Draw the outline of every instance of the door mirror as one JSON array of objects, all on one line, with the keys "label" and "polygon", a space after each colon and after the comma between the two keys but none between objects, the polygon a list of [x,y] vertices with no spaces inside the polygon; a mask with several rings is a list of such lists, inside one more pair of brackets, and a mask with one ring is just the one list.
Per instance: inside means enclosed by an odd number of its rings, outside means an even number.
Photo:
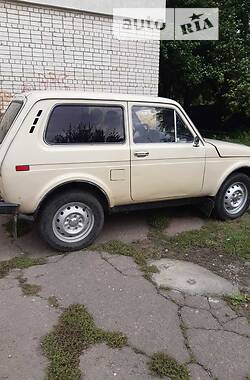
[{"label": "door mirror", "polygon": [[194,147],[199,147],[200,141],[200,140],[199,136],[195,136],[194,141],[194,145],[193,143]]}]

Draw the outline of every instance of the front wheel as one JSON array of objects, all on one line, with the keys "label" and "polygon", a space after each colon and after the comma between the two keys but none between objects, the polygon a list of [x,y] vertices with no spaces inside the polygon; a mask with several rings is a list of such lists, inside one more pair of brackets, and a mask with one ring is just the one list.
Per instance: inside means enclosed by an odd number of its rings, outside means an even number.
[{"label": "front wheel", "polygon": [[98,199],[91,194],[86,192],[76,191],[71,191],[73,192],[62,193],[55,196],[47,202],[41,211],[39,221],[40,232],[44,240],[54,249],[61,251],[73,251],[82,249],[90,245],[96,238],[99,234],[104,224],[104,213],[103,208]]},{"label": "front wheel", "polygon": [[223,184],[220,189],[216,197],[215,206],[215,212],[217,217],[222,220],[235,219],[242,216],[249,207],[250,203],[250,178],[246,174],[240,173],[235,173],[230,176]]}]

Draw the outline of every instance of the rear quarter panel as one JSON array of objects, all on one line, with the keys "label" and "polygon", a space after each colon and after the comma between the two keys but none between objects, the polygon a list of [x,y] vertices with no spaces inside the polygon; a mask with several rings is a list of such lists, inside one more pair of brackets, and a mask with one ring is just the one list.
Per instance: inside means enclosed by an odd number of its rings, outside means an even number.
[{"label": "rear quarter panel", "polygon": [[[112,102],[124,107],[126,142],[123,144],[83,144],[61,145],[49,145],[44,142],[44,132],[51,110],[55,103],[62,104],[64,101],[44,100],[35,104],[27,116],[10,147],[2,166],[2,173],[4,181],[4,191],[6,200],[12,202],[20,204],[20,211],[24,213],[33,213],[36,209],[41,201],[48,192],[61,184],[73,181],[83,181],[95,184],[101,188],[107,195],[111,206],[128,203],[130,202],[130,155],[128,135],[128,127],[126,107],[126,102]],[[43,111],[35,128],[33,133],[28,133],[39,110]],[[30,165],[30,171],[24,172],[15,172],[15,165]],[[114,180],[111,180],[111,172],[115,173],[119,169],[119,176],[114,176]],[[75,100],[71,103],[82,103]],[[88,101],[92,104],[97,104],[97,102]],[[69,103],[72,101],[68,100],[64,102]],[[106,102],[100,102],[102,105]]]}]

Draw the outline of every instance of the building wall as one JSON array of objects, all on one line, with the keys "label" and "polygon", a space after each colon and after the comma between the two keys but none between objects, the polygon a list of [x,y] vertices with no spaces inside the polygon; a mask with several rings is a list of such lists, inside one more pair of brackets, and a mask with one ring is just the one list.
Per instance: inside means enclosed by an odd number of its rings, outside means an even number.
[{"label": "building wall", "polygon": [[120,41],[115,39],[112,34],[112,17],[88,13],[79,11],[1,0],[0,5],[0,111],[6,107],[13,94],[36,89],[80,89],[88,91],[102,91],[158,95],[159,41]]},{"label": "building wall", "polygon": [[19,2],[40,4],[72,9],[84,11],[101,14],[112,15],[113,13],[113,8],[160,8],[165,9],[166,4],[166,0],[154,0],[152,4],[152,0],[19,0]]}]

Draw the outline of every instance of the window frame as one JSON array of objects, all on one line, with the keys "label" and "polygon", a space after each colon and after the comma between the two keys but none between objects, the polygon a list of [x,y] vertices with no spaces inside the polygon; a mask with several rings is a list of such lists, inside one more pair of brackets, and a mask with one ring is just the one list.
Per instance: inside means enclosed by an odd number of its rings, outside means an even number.
[{"label": "window frame", "polygon": [[[180,114],[181,113],[178,113],[175,109],[175,115],[174,113],[175,117],[175,143],[181,144],[179,143],[188,144],[194,144],[194,140],[197,135],[193,133],[193,129],[192,132],[189,127],[185,121],[183,119]],[[178,137],[177,120],[177,116],[179,116],[181,120],[189,131],[192,136],[193,134],[193,141],[187,141],[185,142],[181,141],[177,141]]]},{"label": "window frame", "polygon": [[[130,131],[131,129],[131,141],[133,145],[146,144],[150,145],[157,144],[165,145],[172,144],[193,144],[193,142],[178,142],[177,139],[177,114],[190,132],[194,139],[198,134],[189,122],[186,117],[183,113],[181,109],[182,108],[177,107],[177,105],[169,103],[156,103],[148,102],[150,103],[142,102],[129,102],[129,122],[131,126]],[[173,142],[151,142],[135,143],[134,141],[133,124],[132,115],[133,107],[138,107],[161,108],[170,109],[174,110],[175,135],[175,141]]]},{"label": "window frame", "polygon": [[24,108],[25,102],[23,99],[17,99],[13,98],[13,99],[9,104],[2,116],[0,121],[1,123],[2,119],[7,111],[8,111],[10,107],[13,103],[17,103],[21,105],[20,109],[19,110],[15,116],[10,126],[4,136],[2,140],[0,140],[0,146],[3,143],[12,128],[12,127]]},{"label": "window frame", "polygon": [[[43,132],[43,141],[46,145],[51,146],[62,146],[66,147],[68,146],[73,147],[71,146],[94,145],[102,146],[111,145],[125,145],[127,142],[126,116],[126,107],[122,104],[117,103],[113,104],[108,103],[106,104],[102,102],[98,103],[92,102],[91,99],[83,100],[79,99],[79,102],[70,102],[70,98],[64,101],[66,102],[54,103],[50,110],[47,118],[46,125]],[[120,142],[90,142],[68,143],[51,143],[46,140],[46,135],[50,119],[55,108],[59,107],[62,106],[76,106],[97,107],[114,108],[116,107],[122,109],[124,138],[124,141]],[[91,101],[91,103],[88,102]]]}]

